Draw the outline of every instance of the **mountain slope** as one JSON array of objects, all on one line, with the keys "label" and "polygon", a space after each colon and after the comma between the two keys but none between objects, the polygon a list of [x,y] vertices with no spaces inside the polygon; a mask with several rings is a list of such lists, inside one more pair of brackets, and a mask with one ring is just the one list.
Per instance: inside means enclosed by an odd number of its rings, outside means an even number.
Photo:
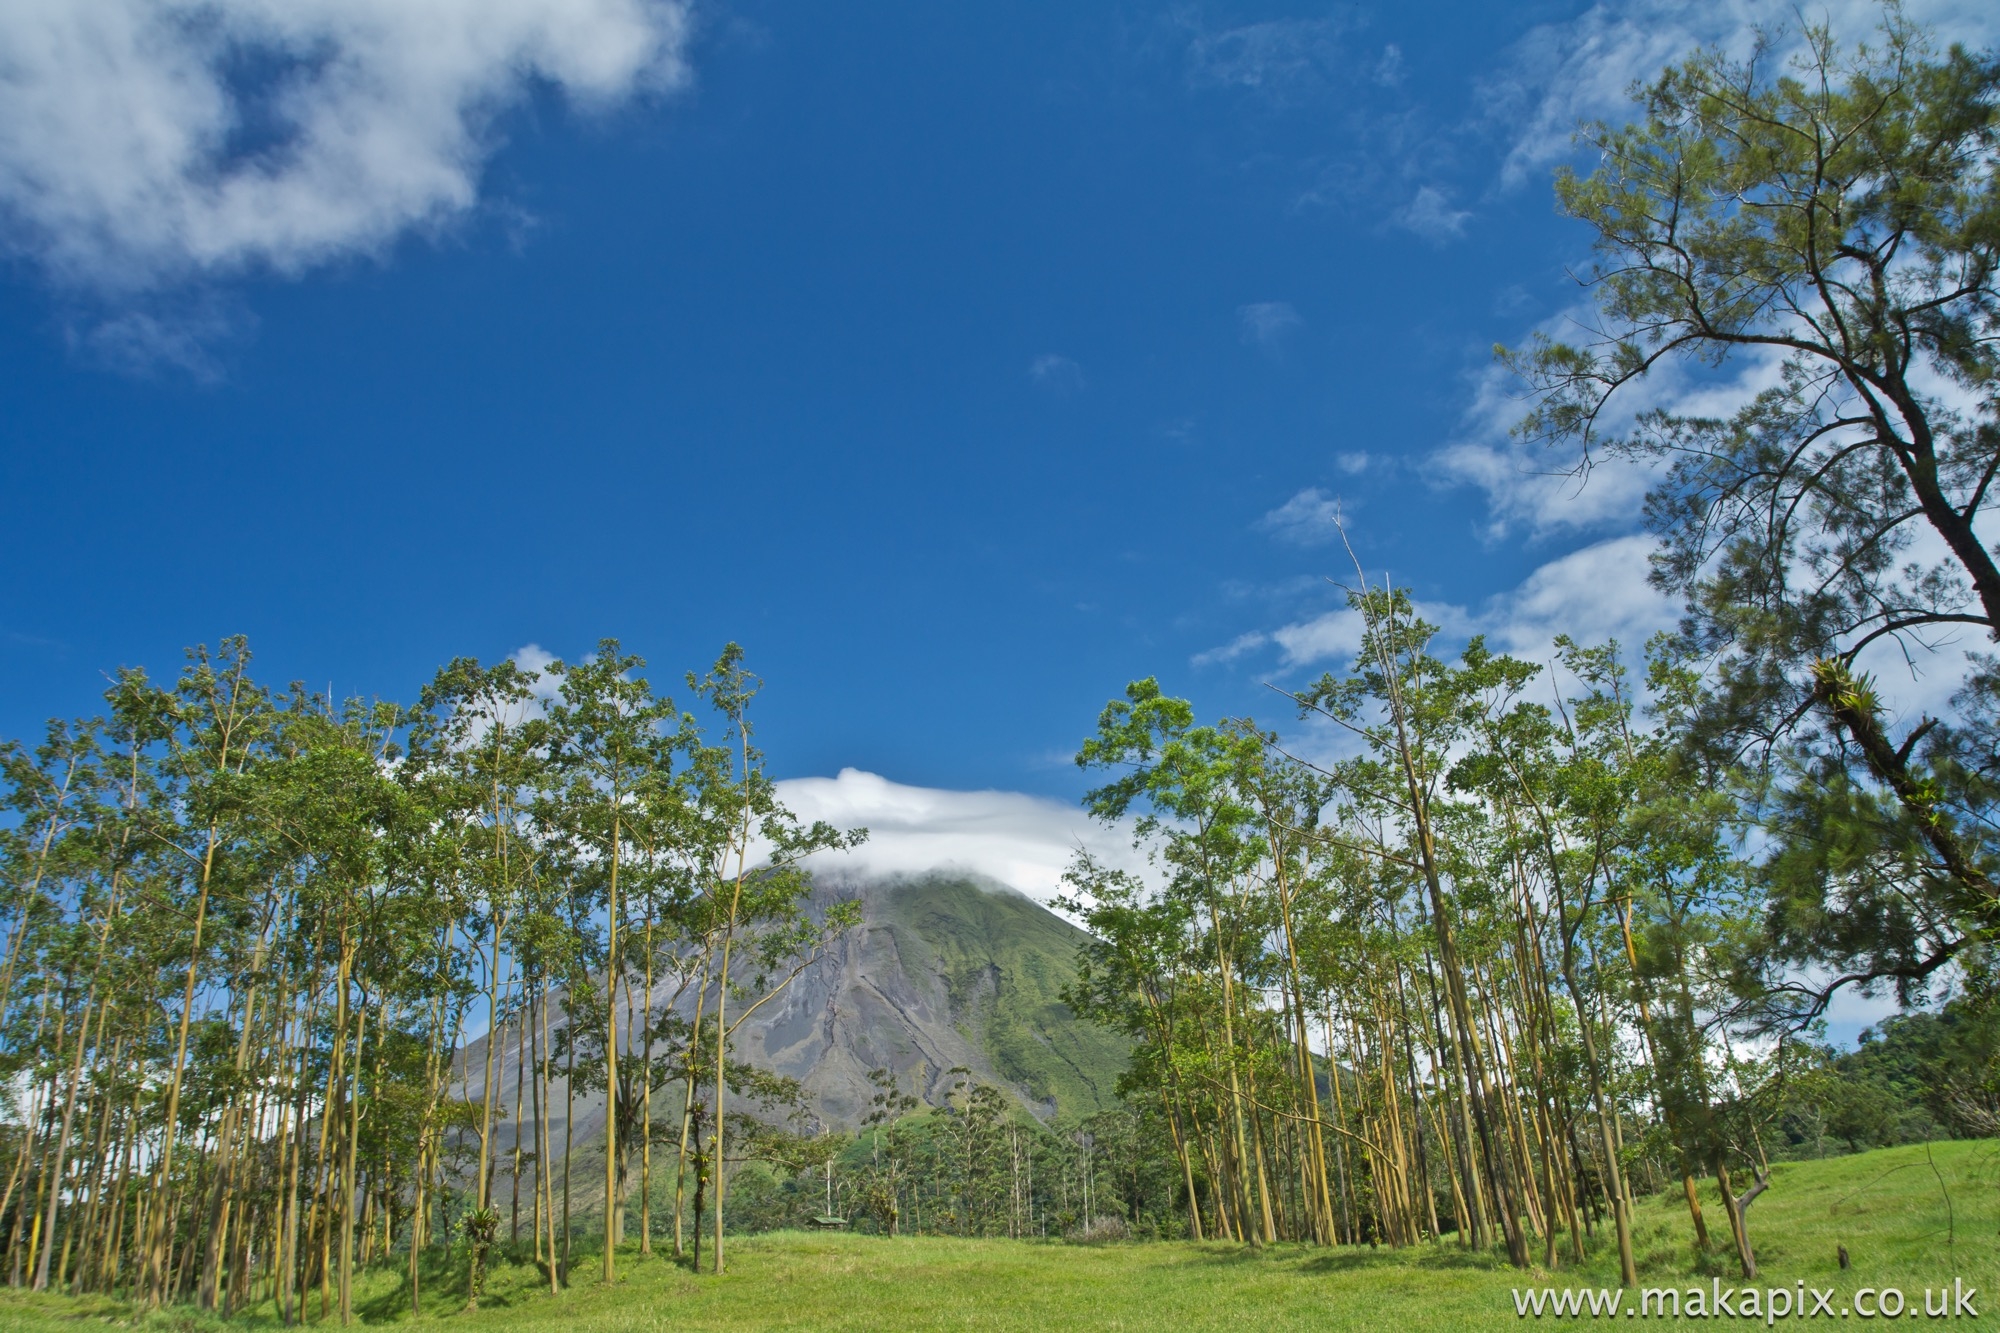
[{"label": "mountain slope", "polygon": [[[855,1128],[867,1112],[872,1068],[891,1068],[900,1087],[934,1106],[944,1101],[956,1066],[1006,1090],[1044,1120],[1079,1118],[1110,1106],[1130,1052],[1125,1039],[1072,1015],[1058,994],[1073,978],[1082,931],[1021,894],[998,884],[955,872],[879,880],[825,880],[814,886],[816,912],[845,897],[860,900],[863,920],[736,1033],[736,1054],[757,1066],[799,1080],[808,1112],[825,1128]],[[602,1133],[603,1096],[578,1092],[575,1108],[575,1142],[586,1146]],[[518,1057],[511,1039],[495,1057],[495,1085],[502,1095],[496,1119],[509,1122]],[[483,1037],[461,1050],[467,1095],[478,1099],[485,1054]],[[560,1141],[565,1094],[559,1078],[551,1086],[552,1132]],[[513,1129],[503,1127],[495,1141],[511,1146]]]},{"label": "mountain slope", "polygon": [[986,1082],[1002,1085],[1043,1118],[1087,1115],[1110,1105],[1129,1050],[1122,1038],[1072,1016],[1059,994],[1076,976],[1076,949],[1085,935],[1043,907],[995,883],[942,873],[914,879],[821,885],[822,898],[859,897],[863,921],[738,1036],[743,1051],[759,1065],[801,1081],[817,1116],[829,1125],[857,1124],[869,1105],[868,1071],[887,1065],[901,1085],[933,1104],[944,1099],[952,1067],[964,1066]]},{"label": "mountain slope", "polygon": [[928,1102],[941,1102],[955,1065],[1005,1087],[1043,1118],[1082,1116],[1111,1105],[1130,1049],[1121,1037],[1076,1018],[1058,996],[1073,977],[1082,932],[1019,893],[961,875],[935,874],[913,879],[822,885],[822,895],[860,898],[864,922],[794,984],[757,1032],[738,1035],[746,1053],[768,1068],[800,1079],[823,1122],[851,1126],[866,1112],[869,1068],[887,1066]]}]

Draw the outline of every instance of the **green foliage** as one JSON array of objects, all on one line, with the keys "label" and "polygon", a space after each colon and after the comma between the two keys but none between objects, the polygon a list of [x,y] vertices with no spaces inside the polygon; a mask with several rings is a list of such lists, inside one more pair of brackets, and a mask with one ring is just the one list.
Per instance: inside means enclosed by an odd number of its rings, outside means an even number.
[{"label": "green foliage", "polygon": [[[723,745],[657,695],[614,639],[589,660],[545,671],[455,659],[422,691],[418,709],[260,687],[241,639],[196,651],[171,689],[125,671],[106,693],[107,717],[54,726],[37,748],[0,744],[0,1062],[15,1091],[0,1244],[31,1283],[133,1291],[155,1304],[186,1296],[211,1309],[270,1295],[295,1316],[308,1289],[349,1317],[355,1268],[394,1245],[407,1250],[411,1301],[420,1302],[430,1252],[460,1234],[469,1252],[466,1298],[477,1300],[481,1257],[494,1242],[499,1127],[516,1122],[510,1176],[532,1166],[527,1225],[557,1284],[571,1231],[575,1094],[596,1085],[613,1093],[606,1133],[659,1121],[652,1093],[697,1063],[758,1108],[796,1098],[796,1085],[728,1058],[730,1035],[856,918],[850,904],[811,917],[799,858],[860,837],[792,819],[763,773],[743,712],[755,687],[734,644],[695,691],[721,711]],[[596,1213],[614,1231],[633,1180],[634,1135],[597,1153],[606,1174]],[[509,1055],[534,1108],[505,1109]],[[673,1001],[693,996],[709,1018],[704,1034]],[[639,1059],[619,1076],[611,1057],[635,1046]]]},{"label": "green foliage", "polygon": [[1064,1116],[1083,1116],[1116,1104],[1115,1082],[1126,1063],[1129,1047],[1114,1034],[1078,1018],[1062,997],[1076,975],[1076,955],[1084,934],[1015,892],[935,874],[892,887],[883,896],[883,923],[896,934],[899,952],[912,971],[928,971],[943,978],[952,1006],[951,1019],[1002,1076],[1024,1089],[1031,1100],[1051,1104]]},{"label": "green foliage", "polygon": [[1820,1053],[1817,1064],[1786,1088],[1784,1128],[1790,1151],[1805,1156],[1824,1155],[1830,1139],[1849,1151],[1945,1138],[1984,1138],[2000,1133],[2000,1017],[1990,996],[1956,998],[1936,1012],[1894,1014],[1863,1034],[1856,1050],[1842,1054]]},{"label": "green foliage", "polygon": [[[1521,433],[1569,447],[1580,470],[1604,452],[1657,467],[1647,515],[1663,543],[1654,582],[1686,600],[1677,652],[1711,679],[1685,738],[1719,756],[1760,756],[1757,796],[1770,797],[1776,951],[1787,966],[1810,959],[1836,973],[1793,1021],[1809,1020],[1835,986],[1887,984],[1914,999],[1969,946],[2000,929],[2000,843],[1996,843],[1992,664],[1977,656],[1961,669],[1947,652],[1955,634],[2000,635],[2000,571],[1988,527],[2000,452],[2000,59],[1954,47],[1942,53],[1898,6],[1887,6],[1876,38],[1842,47],[1828,27],[1800,23],[1804,54],[1785,66],[1763,45],[1745,61],[1697,51],[1656,78],[1630,124],[1583,127],[1597,166],[1557,178],[1560,206],[1592,229],[1602,261],[1590,277],[1600,317],[1592,342],[1541,342],[1508,358],[1538,393]],[[1663,405],[1627,414],[1633,387],[1670,360],[1694,371],[1731,361],[1763,363],[1728,411],[1710,417]],[[1858,660],[1893,649],[1928,674],[1958,672],[1962,690],[1945,716],[1919,719],[1898,737]]]}]

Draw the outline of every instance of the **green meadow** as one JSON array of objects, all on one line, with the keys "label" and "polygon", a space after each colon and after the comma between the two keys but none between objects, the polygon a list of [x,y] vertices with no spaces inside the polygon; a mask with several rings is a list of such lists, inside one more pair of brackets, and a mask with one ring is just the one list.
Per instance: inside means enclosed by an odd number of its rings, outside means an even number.
[{"label": "green meadow", "polygon": [[[1581,1267],[1517,1274],[1497,1255],[1468,1253],[1448,1240],[1402,1250],[1162,1242],[1085,1245],[1045,1242],[778,1232],[731,1239],[726,1276],[696,1275],[663,1259],[623,1255],[621,1281],[609,1288],[596,1281],[597,1255],[578,1251],[574,1286],[553,1296],[532,1264],[499,1261],[477,1312],[463,1311],[463,1276],[435,1270],[422,1316],[411,1316],[401,1273],[382,1268],[365,1274],[358,1308],[365,1323],[436,1324],[483,1333],[621,1333],[625,1330],[848,1329],[985,1329],[1048,1333],[1067,1329],[1196,1330],[1389,1329],[1401,1333],[1561,1320],[1516,1316],[1513,1292],[1531,1285],[1612,1287],[1617,1263],[1601,1244]],[[1942,1322],[1969,1327],[2000,1325],[2000,1140],[1905,1146],[1827,1160],[1776,1164],[1771,1187],[1750,1212],[1762,1287],[1834,1289],[1833,1307],[1850,1307],[1860,1288],[1896,1288],[1905,1294],[1906,1315],[1922,1320],[1925,1288],[1972,1287],[1979,1318]],[[181,1333],[276,1326],[268,1305],[228,1319],[181,1308],[144,1313],[115,1300],[0,1294],[0,1330],[49,1333],[97,1324]],[[1642,1287],[1744,1287],[1728,1253],[1695,1254],[1677,1194],[1643,1199],[1637,1217]],[[1715,1198],[1706,1199],[1712,1227],[1727,1229]],[[1845,1245],[1853,1266],[1843,1274],[1836,1253]]]}]

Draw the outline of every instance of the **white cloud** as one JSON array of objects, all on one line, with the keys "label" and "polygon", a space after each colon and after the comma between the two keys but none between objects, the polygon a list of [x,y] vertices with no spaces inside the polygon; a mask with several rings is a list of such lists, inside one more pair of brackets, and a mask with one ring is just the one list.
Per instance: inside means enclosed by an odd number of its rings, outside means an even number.
[{"label": "white cloud", "polygon": [[604,108],[640,91],[672,89],[685,81],[689,10],[684,0],[11,0],[0,7],[0,220],[7,248],[34,261],[59,284],[97,294],[126,294],[259,268],[288,275],[340,258],[378,252],[409,230],[435,230],[477,205],[482,165],[495,147],[494,118],[542,85],[586,108]]},{"label": "white cloud", "polygon": [[509,655],[509,660],[525,671],[536,673],[544,671],[557,660],[556,655],[550,652],[537,643],[531,642],[519,648]]},{"label": "white cloud", "polygon": [[1228,644],[1196,654],[1190,659],[1190,664],[1196,667],[1232,662],[1266,645],[1271,640],[1268,635],[1259,631],[1252,631],[1238,636]]},{"label": "white cloud", "polygon": [[1272,632],[1268,637],[1281,648],[1281,659],[1285,666],[1301,666],[1332,660],[1344,667],[1359,650],[1365,625],[1361,613],[1351,608],[1343,607],[1308,620],[1287,625]]},{"label": "white cloud", "polygon": [[[1579,469],[1580,453],[1515,436],[1512,429],[1532,406],[1529,386],[1505,367],[1495,363],[1481,373],[1455,439],[1431,454],[1431,478],[1446,485],[1469,485],[1485,492],[1488,503],[1487,537],[1497,539],[1523,529],[1532,537],[1632,526],[1638,521],[1646,492],[1657,476],[1653,464],[1611,457],[1600,450],[1587,471]],[[1721,372],[1683,359],[1662,361],[1644,378],[1622,388],[1598,423],[1599,440],[1627,432],[1643,412],[1663,407],[1681,415],[1723,418],[1782,378],[1782,351],[1754,348],[1741,353]],[[1591,343],[1595,312],[1586,306],[1574,306],[1540,323],[1537,331],[1562,341]]]},{"label": "white cloud", "polygon": [[[1281,665],[1288,667],[1330,664],[1337,670],[1346,670],[1359,651],[1365,627],[1362,613],[1350,607],[1344,607],[1271,631],[1267,638],[1281,647]],[[1436,627],[1445,642],[1459,642],[1488,628],[1484,620],[1456,604],[1418,600],[1412,604],[1417,617]]]},{"label": "white cloud", "polygon": [[557,678],[547,673],[547,668],[559,659],[537,643],[530,642],[509,655],[514,665],[530,675],[529,690],[539,700],[545,702],[554,700],[559,692],[560,684]]},{"label": "white cloud", "polygon": [[[1537,26],[1512,46],[1497,71],[1479,82],[1478,91],[1490,119],[1508,127],[1511,143],[1501,171],[1503,184],[1518,185],[1572,152],[1572,136],[1578,121],[1599,118],[1618,121],[1631,113],[1630,90],[1702,45],[1719,47],[1736,55],[1747,54],[1761,29],[1782,41],[1772,58],[1782,61],[1798,48],[1798,8],[1788,0],[1627,0],[1623,3],[1599,3],[1571,20]],[[2000,12],[1987,0],[1908,0],[1906,15],[1935,32],[1941,45],[1961,40],[1980,47],[2000,35]],[[1826,0],[1805,12],[1809,21],[1826,21],[1844,49],[1875,36],[1883,15],[1878,0]]]},{"label": "white cloud", "polygon": [[1604,461],[1586,473],[1575,470],[1573,460],[1537,443],[1505,437],[1464,440],[1443,447],[1432,456],[1435,478],[1441,482],[1470,485],[1485,492],[1488,502],[1488,537],[1500,538],[1521,527],[1534,536],[1628,524],[1637,518],[1652,476],[1648,470],[1621,460]]},{"label": "white cloud", "polygon": [[904,785],[857,769],[845,768],[836,777],[789,778],[776,784],[780,800],[802,820],[825,820],[837,827],[867,827],[870,836],[858,849],[815,857],[813,866],[872,875],[916,874],[944,867],[980,873],[1045,902],[1064,891],[1060,876],[1081,846],[1109,865],[1140,871],[1144,859],[1132,849],[1128,830],[1099,824],[1079,807],[1021,793],[998,791],[957,791]]},{"label": "white cloud", "polygon": [[1275,348],[1288,334],[1302,325],[1303,320],[1294,307],[1287,302],[1259,302],[1242,305],[1237,309],[1242,341],[1268,349]]},{"label": "white cloud", "polygon": [[1657,546],[1650,536],[1632,535],[1595,543],[1540,566],[1519,587],[1490,601],[1473,622],[1495,648],[1540,659],[1547,654],[1556,634],[1565,633],[1586,646],[1616,638],[1624,649],[1636,653],[1654,633],[1675,624],[1678,603],[1650,586],[1648,559]]},{"label": "white cloud", "polygon": [[[1453,603],[1417,601],[1417,615],[1439,627],[1443,648],[1483,633],[1493,648],[1542,660],[1549,656],[1555,634],[1566,633],[1586,645],[1615,638],[1634,655],[1654,633],[1674,625],[1678,605],[1649,586],[1647,558],[1656,547],[1652,537],[1633,535],[1597,542],[1542,564],[1515,588],[1489,598],[1475,611]],[[1195,656],[1194,665],[1232,662],[1274,644],[1285,669],[1325,664],[1344,671],[1360,648],[1364,625],[1360,612],[1346,606],[1267,631],[1249,631],[1226,645]]]},{"label": "white cloud", "polygon": [[[1653,633],[1674,625],[1678,605],[1649,586],[1647,558],[1656,547],[1652,537],[1635,535],[1615,538],[1578,549],[1541,565],[1515,588],[1489,598],[1474,611],[1452,603],[1418,601],[1415,609],[1420,617],[1438,626],[1445,641],[1458,644],[1476,634],[1484,634],[1493,648],[1542,660],[1549,655],[1555,635],[1565,633],[1587,645],[1616,637],[1624,648],[1636,652]],[[1287,666],[1350,658],[1359,648],[1362,629],[1360,613],[1345,608],[1273,632],[1269,638],[1283,646]]]},{"label": "white cloud", "polygon": [[1258,520],[1256,527],[1290,544],[1301,546],[1315,546],[1333,541],[1339,535],[1337,526],[1341,513],[1341,502],[1318,488],[1308,488],[1295,494],[1282,505],[1268,512]]},{"label": "white cloud", "polygon": [[1413,198],[1393,215],[1393,220],[1400,226],[1435,244],[1443,244],[1463,237],[1470,211],[1451,208],[1449,192],[1434,186],[1426,185],[1419,188]]}]

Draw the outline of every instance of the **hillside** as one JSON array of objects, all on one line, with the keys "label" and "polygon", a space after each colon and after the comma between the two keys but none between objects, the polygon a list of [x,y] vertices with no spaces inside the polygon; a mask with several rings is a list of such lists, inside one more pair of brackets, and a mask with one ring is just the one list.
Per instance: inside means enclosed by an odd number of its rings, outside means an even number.
[{"label": "hillside", "polygon": [[866,1111],[869,1068],[887,1066],[929,1103],[941,1102],[949,1083],[946,1072],[957,1065],[1006,1088],[1043,1119],[1086,1115],[1109,1106],[1129,1049],[1121,1039],[1073,1016],[1058,994],[1073,977],[1081,931],[1026,897],[997,884],[939,873],[915,879],[824,884],[818,891],[827,898],[857,896],[863,904],[864,922],[739,1036],[744,1052],[757,1063],[801,1080],[817,1113],[828,1126],[852,1127]]},{"label": "hillside", "polygon": [[[1045,1121],[1087,1115],[1110,1106],[1130,1048],[1121,1037],[1078,1019],[1058,998],[1075,973],[1075,956],[1084,932],[1022,895],[994,882],[941,872],[915,878],[822,881],[814,890],[817,910],[846,897],[860,900],[864,920],[737,1033],[738,1054],[759,1066],[800,1080],[810,1113],[826,1128],[854,1128],[867,1111],[870,1069],[886,1066],[897,1073],[900,1086],[938,1105],[951,1085],[946,1072],[960,1065],[1010,1093]],[[575,1132],[580,1147],[602,1133],[602,1097],[578,1093]],[[495,1082],[511,1107],[517,1058],[510,1042],[496,1061]],[[471,1071],[468,1095],[479,1096],[484,1039],[471,1043],[460,1058]],[[561,1080],[555,1083],[552,1132],[561,1135]],[[498,1142],[511,1143],[511,1129],[501,1128]]]}]

